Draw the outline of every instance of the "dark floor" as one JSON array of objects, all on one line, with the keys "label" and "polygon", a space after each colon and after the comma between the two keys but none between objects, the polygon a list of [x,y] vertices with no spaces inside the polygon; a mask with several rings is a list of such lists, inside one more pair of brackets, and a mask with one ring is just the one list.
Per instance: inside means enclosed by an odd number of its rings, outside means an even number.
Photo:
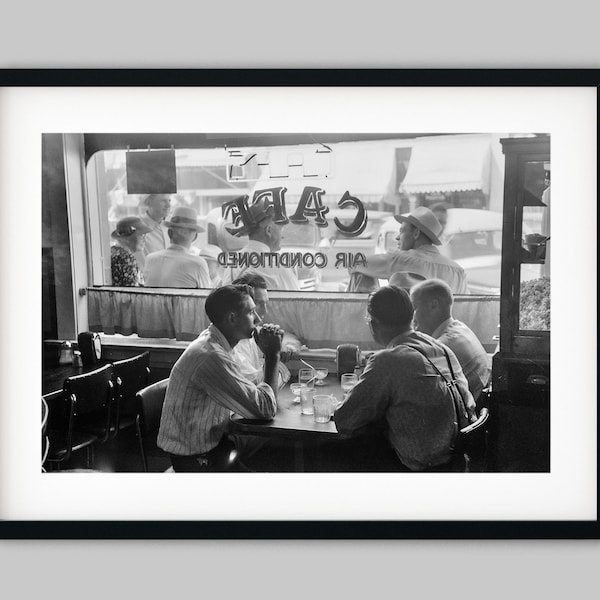
[{"label": "dark floor", "polygon": [[[139,445],[134,426],[120,431],[117,437],[104,443],[98,443],[93,446],[92,459],[88,465],[86,449],[84,449],[73,453],[70,459],[60,464],[59,470],[91,469],[103,472],[143,472],[143,467]],[[162,472],[171,467],[169,457],[164,456],[148,456],[148,467],[150,472]],[[57,470],[50,465],[45,465],[48,471]]]},{"label": "dark floor", "polygon": [[[293,472],[300,469],[306,472],[396,472],[405,470],[390,451],[379,444],[365,443],[357,444],[353,441],[348,443],[305,444],[301,457],[301,468],[298,469],[298,453],[292,444],[280,443],[276,445],[263,442],[252,454],[244,453],[240,470],[246,472]],[[134,426],[121,431],[116,438],[94,446],[92,459],[88,465],[86,450],[74,452],[70,460],[60,464],[60,471],[87,469],[106,473],[123,472],[144,472],[138,442]],[[158,448],[147,450],[148,471],[158,473],[171,470],[170,459]],[[484,460],[471,461],[469,471],[480,472],[485,470]],[[57,469],[47,465],[48,472]]]},{"label": "dark floor", "polygon": [[[103,472],[143,472],[143,465],[138,440],[133,426],[119,432],[117,437],[104,443],[99,443],[94,446],[90,462],[86,450],[74,452],[69,460],[61,463],[59,468],[46,464],[46,471],[60,470],[62,471],[88,469]],[[243,471],[268,472],[287,472],[294,471],[294,447],[279,446],[275,448],[267,447],[261,448],[249,457],[244,459]],[[159,449],[147,450],[148,472],[165,472],[171,468],[170,458]]]}]

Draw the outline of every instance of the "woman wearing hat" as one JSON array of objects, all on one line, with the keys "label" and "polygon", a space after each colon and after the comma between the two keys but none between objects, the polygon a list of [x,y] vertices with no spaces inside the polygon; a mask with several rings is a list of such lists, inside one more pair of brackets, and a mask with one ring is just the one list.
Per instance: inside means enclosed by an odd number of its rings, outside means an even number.
[{"label": "woman wearing hat", "polygon": [[124,217],[117,222],[116,229],[112,232],[111,237],[116,240],[116,244],[111,247],[111,266],[112,284],[116,286],[136,286],[143,285],[143,276],[134,254],[142,249],[144,242],[145,234],[150,231],[149,227],[143,223],[139,217]]}]

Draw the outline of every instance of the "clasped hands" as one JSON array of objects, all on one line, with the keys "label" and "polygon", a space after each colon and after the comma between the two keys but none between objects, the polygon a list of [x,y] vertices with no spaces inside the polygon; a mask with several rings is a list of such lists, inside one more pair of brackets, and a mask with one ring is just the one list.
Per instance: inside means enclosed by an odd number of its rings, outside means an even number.
[{"label": "clasped hands", "polygon": [[255,330],[253,336],[258,346],[265,355],[274,354],[278,353],[282,362],[286,362],[297,357],[298,354],[292,346],[281,346],[285,331],[276,324],[266,323],[261,326],[258,330]]}]

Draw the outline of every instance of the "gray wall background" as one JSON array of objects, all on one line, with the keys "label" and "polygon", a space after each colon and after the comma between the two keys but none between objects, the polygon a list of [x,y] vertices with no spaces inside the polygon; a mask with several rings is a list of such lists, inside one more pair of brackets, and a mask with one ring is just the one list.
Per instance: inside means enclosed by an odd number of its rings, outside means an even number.
[{"label": "gray wall background", "polygon": [[[405,3],[377,0],[362,4],[330,0],[285,3],[272,0],[213,2],[135,0],[88,3],[72,0],[6,3],[0,28],[0,68],[149,67],[337,67],[400,68],[465,67],[599,68],[600,48],[597,37],[597,7],[586,0],[563,3],[506,1],[493,3],[470,1]],[[599,541],[532,541],[236,542],[186,541],[157,542],[61,541],[0,541],[0,570],[5,597],[62,598],[66,589],[88,589],[87,598],[106,597],[98,571],[105,565],[116,581],[107,591],[122,597],[140,587],[147,598],[174,598],[183,593],[298,598],[329,594],[352,598],[386,595],[413,597],[475,598],[484,594],[488,600],[516,596],[594,598],[598,591]]]}]

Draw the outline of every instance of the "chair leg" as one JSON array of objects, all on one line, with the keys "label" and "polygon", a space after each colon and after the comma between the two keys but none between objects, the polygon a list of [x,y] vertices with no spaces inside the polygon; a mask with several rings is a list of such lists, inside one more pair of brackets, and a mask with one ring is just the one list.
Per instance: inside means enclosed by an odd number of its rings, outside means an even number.
[{"label": "chair leg", "polygon": [[146,456],[143,439],[140,429],[138,424],[136,422],[136,436],[138,440],[142,465],[144,472],[148,472],[147,458]]},{"label": "chair leg", "polygon": [[94,464],[95,460],[94,453],[94,446],[95,445],[91,444],[90,445],[86,447],[86,468],[91,469]]}]

